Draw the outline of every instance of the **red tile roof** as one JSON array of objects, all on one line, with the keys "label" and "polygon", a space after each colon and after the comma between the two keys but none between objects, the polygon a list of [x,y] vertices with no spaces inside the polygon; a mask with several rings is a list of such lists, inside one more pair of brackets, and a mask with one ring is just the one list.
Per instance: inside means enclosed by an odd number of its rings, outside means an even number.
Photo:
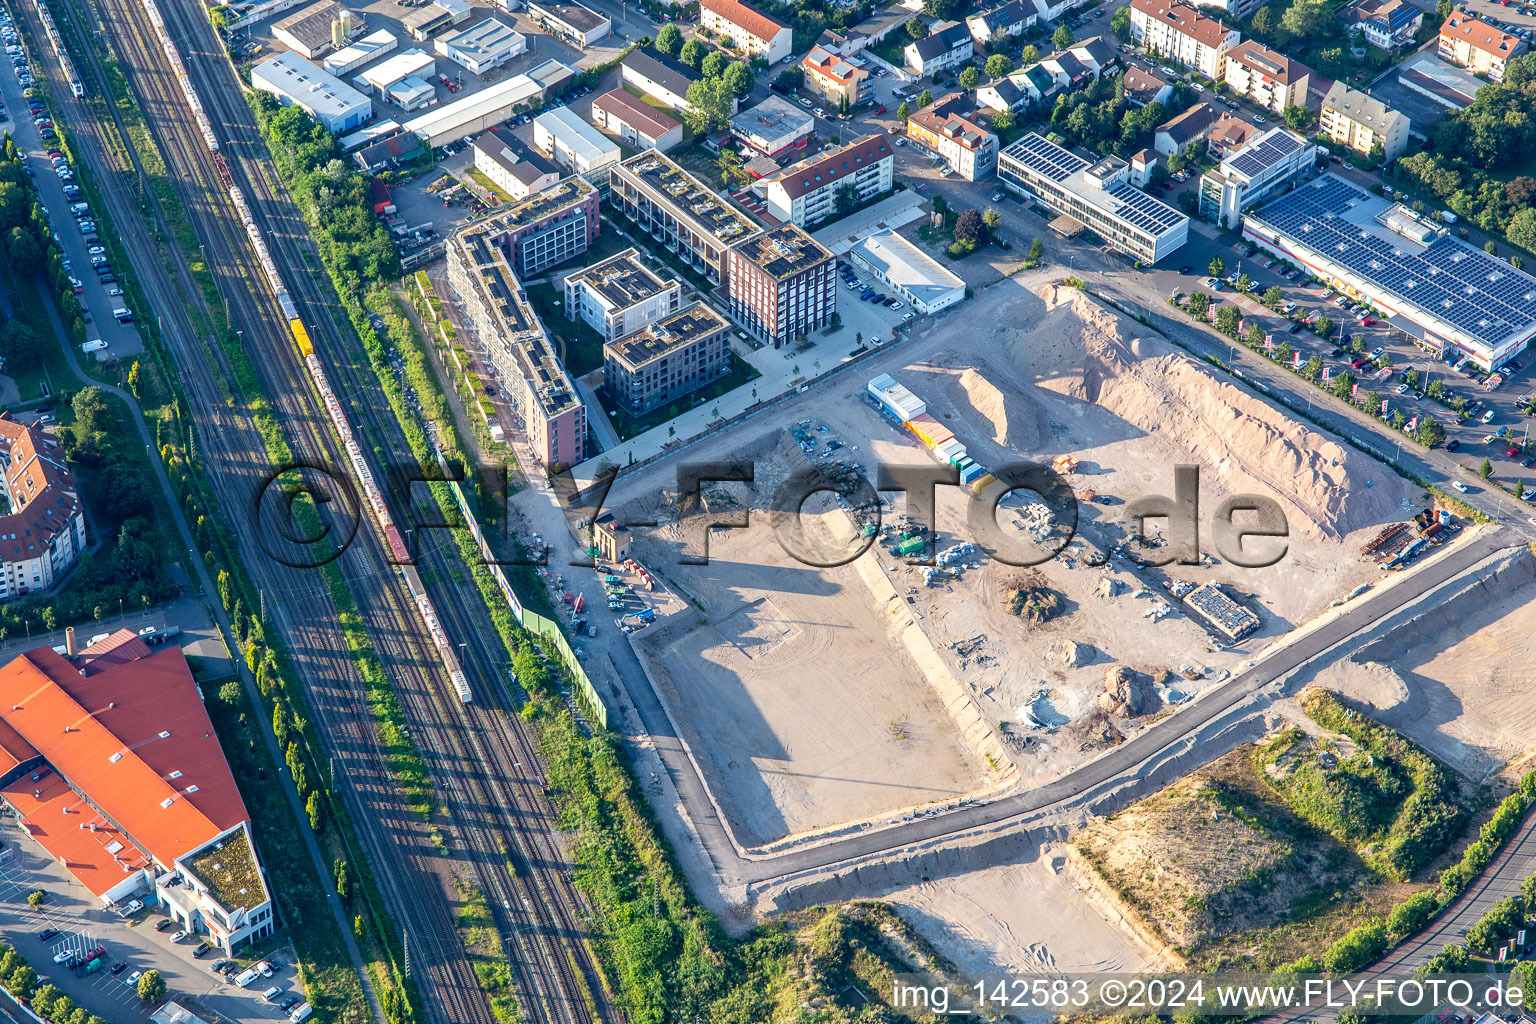
[{"label": "red tile roof", "polygon": [[1523,41],[1517,37],[1504,32],[1468,15],[1454,14],[1441,26],[1440,36],[1461,41],[1474,48],[1496,57],[1507,59],[1515,54]]},{"label": "red tile roof", "polygon": [[98,642],[88,646],[80,652],[74,663],[80,670],[82,675],[92,675],[110,668],[116,665],[146,657],[152,653],[148,645],[131,630],[124,628],[112,633]]},{"label": "red tile roof", "polygon": [[802,67],[819,75],[845,84],[861,72],[867,73],[866,69],[851,62],[842,56],[817,44],[802,60]]},{"label": "red tile roof", "polygon": [[0,669],[0,719],[35,748],[55,771],[154,858],[166,866],[249,817],[180,648],[169,648],[88,676],[48,647],[30,651]]},{"label": "red tile roof", "polygon": [[1302,76],[1310,74],[1310,69],[1275,51],[1269,49],[1254,40],[1247,40],[1227,52],[1228,61],[1236,61],[1285,85],[1289,86]]},{"label": "red tile roof", "polygon": [[771,42],[775,35],[787,27],[778,21],[735,0],[701,0],[701,7],[742,28],[765,43]]},{"label": "red tile roof", "polygon": [[1132,7],[1168,25],[1182,34],[1193,37],[1205,45],[1216,47],[1231,30],[1212,19],[1199,14],[1195,8],[1167,0],[1132,0]]},{"label": "red tile roof", "polygon": [[791,199],[797,198],[843,177],[851,176],[883,159],[893,158],[893,150],[883,135],[872,135],[843,147],[800,162],[782,170],[772,179],[781,184]]},{"label": "red tile roof", "polygon": [[0,561],[38,557],[55,536],[68,530],[70,521],[81,509],[75,479],[65,462],[61,445],[50,435],[12,420],[6,412],[0,412],[0,458],[6,462],[5,474],[11,497],[11,513],[0,518]]}]

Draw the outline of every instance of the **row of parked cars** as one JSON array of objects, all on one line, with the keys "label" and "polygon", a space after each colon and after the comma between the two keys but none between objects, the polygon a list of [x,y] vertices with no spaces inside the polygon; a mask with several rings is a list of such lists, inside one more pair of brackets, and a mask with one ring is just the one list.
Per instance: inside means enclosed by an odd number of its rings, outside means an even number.
[{"label": "row of parked cars", "polygon": [[[216,974],[223,976],[226,982],[242,988],[251,988],[259,979],[271,979],[283,965],[275,959],[264,960],[243,971],[235,961],[223,959],[212,964],[210,969]],[[279,986],[274,985],[265,989],[261,994],[265,1002],[276,1007],[287,1015],[291,1024],[301,1024],[310,1017],[313,1011],[311,1005],[301,997],[287,992]]]},{"label": "row of parked cars", "polygon": [[[857,292],[860,300],[873,302],[893,310],[903,310],[906,304],[898,298],[887,296],[874,288],[865,285],[850,265],[840,262],[839,267],[846,289]],[[913,312],[909,311],[903,314],[903,321],[910,320],[915,316]]]}]

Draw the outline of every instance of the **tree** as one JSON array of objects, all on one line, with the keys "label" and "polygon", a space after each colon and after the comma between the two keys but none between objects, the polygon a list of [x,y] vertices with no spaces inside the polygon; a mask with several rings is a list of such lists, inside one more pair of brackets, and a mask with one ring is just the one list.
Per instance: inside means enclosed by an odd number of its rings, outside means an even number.
[{"label": "tree", "polygon": [[986,243],[987,231],[985,223],[979,210],[970,209],[959,215],[954,225],[954,235],[956,240],[974,243],[979,246]]},{"label": "tree", "polygon": [[975,90],[980,80],[980,71],[973,65],[968,65],[958,74],[958,81],[962,89],[969,91]]},{"label": "tree", "polygon": [[1075,36],[1069,27],[1064,23],[1057,27],[1051,38],[1053,45],[1059,49],[1063,49],[1072,45],[1075,40]]},{"label": "tree", "polygon": [[1013,113],[1007,110],[1002,110],[993,115],[991,121],[991,127],[1000,134],[1004,134],[1013,127],[1015,120]]},{"label": "tree", "polygon": [[1387,948],[1388,940],[1385,930],[1380,923],[1373,921],[1353,929],[1328,947],[1323,956],[1323,965],[1329,973],[1346,974],[1359,970],[1377,958]]},{"label": "tree", "polygon": [[26,997],[37,987],[38,977],[35,970],[29,965],[22,965],[12,972],[5,983],[8,991],[15,995]]},{"label": "tree", "polygon": [[46,898],[43,890],[35,890],[29,893],[27,900],[28,906],[35,910],[42,906]]},{"label": "tree", "polygon": [[18,225],[11,229],[6,238],[6,253],[12,267],[25,271],[39,264],[42,258],[42,250],[34,233],[26,227]]},{"label": "tree", "polygon": [[1212,257],[1208,265],[1208,270],[1211,276],[1215,277],[1219,277],[1223,274],[1225,267],[1224,261],[1221,256],[1217,255]]},{"label": "tree", "polygon": [[83,388],[77,392],[72,400],[72,406],[76,419],[76,435],[83,440],[95,438],[97,434],[111,433],[114,427],[114,419],[104,391],[92,384]]},{"label": "tree", "polygon": [[1330,390],[1334,396],[1343,399],[1350,399],[1355,382],[1353,375],[1348,372],[1338,372],[1331,379],[1332,386]]},{"label": "tree", "polygon": [[1288,342],[1281,341],[1273,350],[1273,358],[1277,363],[1288,364],[1291,360],[1294,350]]},{"label": "tree", "polygon": [[1021,51],[1020,60],[1021,66],[1027,66],[1035,63],[1040,60],[1040,53],[1038,47],[1033,44],[1026,44]]},{"label": "tree", "polygon": [[232,679],[223,684],[219,691],[219,697],[222,702],[233,707],[239,704],[244,696],[242,687],[238,681]]},{"label": "tree", "polygon": [[1320,379],[1323,366],[1321,357],[1314,355],[1303,364],[1299,371],[1300,375],[1309,382],[1316,383]]},{"label": "tree", "polygon": [[281,702],[274,705],[273,716],[273,732],[279,746],[284,749],[288,748],[289,732],[288,717]]},{"label": "tree", "polygon": [[1190,314],[1199,320],[1205,320],[1211,304],[1210,296],[1204,292],[1194,292],[1189,298],[1187,306]]},{"label": "tree", "polygon": [[1416,931],[1429,921],[1439,906],[1439,902],[1434,893],[1430,891],[1423,891],[1410,896],[1394,907],[1386,918],[1386,926],[1389,932],[1399,937],[1406,936]]},{"label": "tree", "polygon": [[700,67],[701,73],[707,78],[715,78],[721,76],[729,62],[728,56],[721,50],[711,50],[702,60]]},{"label": "tree", "polygon": [[1281,16],[1280,28],[1291,37],[1310,38],[1328,23],[1328,12],[1326,0],[1294,0]]},{"label": "tree", "polygon": [[335,885],[338,896],[345,902],[348,897],[349,884],[348,871],[348,861],[338,858],[334,863]]},{"label": "tree", "polygon": [[1416,440],[1427,448],[1431,448],[1441,443],[1445,437],[1444,427],[1434,418],[1428,415],[1421,415],[1414,435]]},{"label": "tree", "polygon": [[320,833],[323,827],[322,806],[319,799],[318,791],[312,791],[306,801],[306,811],[312,832]]},{"label": "tree", "polygon": [[988,207],[983,213],[983,221],[989,233],[994,232],[1001,226],[1002,221],[1002,217],[999,211],[993,207]]},{"label": "tree", "polygon": [[1509,983],[1511,987],[1519,987],[1522,992],[1529,993],[1536,991],[1536,962],[1528,961],[1522,961],[1517,963],[1510,973]]},{"label": "tree", "polygon": [[1124,43],[1130,42],[1133,34],[1129,14],[1129,6],[1123,6],[1116,9],[1111,18],[1110,25],[1111,31]]},{"label": "tree", "polygon": [[699,79],[689,86],[686,95],[687,104],[683,113],[684,122],[693,134],[703,134],[726,125],[730,116],[733,97],[724,79]]},{"label": "tree", "polygon": [[1216,327],[1223,333],[1231,337],[1237,337],[1242,319],[1241,312],[1235,305],[1224,305],[1217,310],[1216,317]]},{"label": "tree", "polygon": [[100,478],[103,511],[113,519],[121,521],[136,516],[149,514],[153,507],[153,489],[148,480],[131,464],[113,464],[106,467]]},{"label": "tree", "polygon": [[1266,333],[1261,325],[1256,322],[1250,325],[1245,338],[1246,342],[1250,347],[1255,348],[1262,346],[1266,338]]},{"label": "tree", "polygon": [[996,53],[987,58],[985,65],[985,73],[993,80],[999,79],[1009,74],[1014,68],[1013,62],[1006,54]]},{"label": "tree", "polygon": [[907,102],[903,101],[898,107],[896,113],[897,119],[904,124],[910,115],[910,109]]},{"label": "tree", "polygon": [[726,68],[722,76],[725,85],[736,98],[741,99],[750,94],[755,87],[756,83],[755,75],[749,64],[743,61],[733,61]]},{"label": "tree", "polygon": [[1028,258],[1032,261],[1038,262],[1042,260],[1044,255],[1044,246],[1042,241],[1037,236],[1031,241],[1028,253]]},{"label": "tree", "polygon": [[655,46],[658,51],[670,57],[677,57],[684,44],[684,38],[678,26],[670,23],[663,26],[658,33],[655,40]]},{"label": "tree", "polygon": [[1243,293],[1247,293],[1251,291],[1253,287],[1253,281],[1246,273],[1240,274],[1235,284],[1236,289]]},{"label": "tree", "polygon": [[127,382],[130,392],[135,399],[139,399],[142,376],[139,362],[135,360],[130,367],[127,378]]},{"label": "tree", "polygon": [[155,969],[151,969],[143,974],[139,979],[136,990],[140,999],[147,1002],[155,1002],[163,998],[166,993],[167,987],[165,980],[159,971]]},{"label": "tree", "polygon": [[798,66],[790,66],[779,73],[774,81],[785,90],[792,92],[799,89],[804,83],[804,73],[802,68]]},{"label": "tree", "polygon": [[1490,460],[1485,458],[1479,467],[1478,474],[1482,479],[1487,480],[1491,478],[1493,471],[1493,467]]},{"label": "tree", "polygon": [[1252,34],[1262,37],[1268,37],[1274,30],[1274,18],[1271,9],[1265,5],[1253,13],[1251,24]]},{"label": "tree", "polygon": [[685,65],[696,70],[701,68],[704,59],[710,49],[701,41],[697,39],[689,39],[680,49],[678,57]]},{"label": "tree", "polygon": [[721,173],[722,185],[729,187],[739,179],[746,176],[743,167],[743,162],[738,151],[722,147],[720,154],[717,158],[716,164]]},{"label": "tree", "polygon": [[1327,317],[1319,317],[1312,325],[1313,331],[1319,336],[1325,338],[1331,336],[1335,325],[1331,319]]},{"label": "tree", "polygon": [[929,25],[921,19],[915,16],[908,19],[904,26],[907,36],[914,41],[926,38],[930,33]]},{"label": "tree", "polygon": [[1293,104],[1289,104],[1284,109],[1283,115],[1288,127],[1298,132],[1304,132],[1311,126],[1314,120],[1314,116],[1306,107]]},{"label": "tree", "polygon": [[858,205],[858,198],[856,186],[850,181],[836,189],[834,194],[836,217],[841,218],[851,214]]},{"label": "tree", "polygon": [[919,109],[925,108],[933,102],[933,97],[930,89],[925,88],[918,96],[917,103]]},{"label": "tree", "polygon": [[35,334],[29,325],[18,320],[12,320],[0,328],[0,357],[4,358],[8,374],[15,374],[34,369],[42,363],[42,349]]}]

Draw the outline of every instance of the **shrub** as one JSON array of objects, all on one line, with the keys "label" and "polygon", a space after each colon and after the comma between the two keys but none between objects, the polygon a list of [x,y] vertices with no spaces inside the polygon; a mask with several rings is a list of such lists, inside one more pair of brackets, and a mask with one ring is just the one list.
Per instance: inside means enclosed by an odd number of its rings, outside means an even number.
[{"label": "shrub", "polygon": [[1433,892],[1424,891],[1410,896],[1392,909],[1386,920],[1386,928],[1395,936],[1406,936],[1418,930],[1432,918],[1439,908],[1440,904]]},{"label": "shrub", "polygon": [[1351,973],[1365,967],[1380,956],[1387,949],[1389,944],[1386,931],[1380,923],[1374,921],[1354,928],[1329,946],[1322,959],[1324,968],[1329,972],[1342,974]]}]

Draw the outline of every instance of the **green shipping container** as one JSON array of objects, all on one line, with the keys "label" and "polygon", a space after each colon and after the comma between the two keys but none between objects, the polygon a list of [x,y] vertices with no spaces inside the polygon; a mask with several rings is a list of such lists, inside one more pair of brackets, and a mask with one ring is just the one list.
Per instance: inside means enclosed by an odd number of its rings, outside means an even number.
[{"label": "green shipping container", "polygon": [[921,552],[924,546],[924,539],[920,536],[906,539],[899,543],[897,547],[897,553],[901,556],[905,556]]}]

